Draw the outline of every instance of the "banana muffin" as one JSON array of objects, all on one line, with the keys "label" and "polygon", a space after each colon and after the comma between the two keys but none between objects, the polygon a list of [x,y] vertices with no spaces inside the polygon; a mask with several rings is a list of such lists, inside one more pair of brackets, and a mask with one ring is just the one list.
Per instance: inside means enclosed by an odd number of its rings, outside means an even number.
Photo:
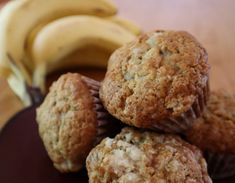
[{"label": "banana muffin", "polygon": [[235,95],[230,94],[224,91],[212,91],[208,101],[208,105],[203,114],[200,118],[196,120],[195,124],[186,133],[186,139],[193,144],[197,146],[205,152],[205,156],[208,162],[209,172],[213,178],[220,178],[235,175],[235,144],[234,146],[235,138]]},{"label": "banana muffin", "polygon": [[86,163],[90,183],[107,183],[111,182],[116,183],[158,183],[162,182],[173,183],[211,183],[211,180],[207,173],[207,165],[199,149],[194,146],[187,143],[177,136],[164,134],[159,134],[152,132],[143,131],[128,127],[122,130],[115,138],[106,138],[90,152],[87,158]]},{"label": "banana muffin", "polygon": [[125,123],[136,127],[162,130],[166,132],[180,132],[189,128],[192,124],[194,120],[200,116],[206,103],[208,95],[208,78],[209,66],[207,62],[207,52],[195,38],[187,32],[181,31],[154,31],[140,36],[136,40],[125,45],[114,52],[109,59],[106,76],[101,84],[100,93],[100,97],[105,107],[111,114]]},{"label": "banana muffin", "polygon": [[71,172],[80,170],[85,163],[85,160],[89,152],[96,144],[110,133],[115,135],[116,129],[118,132],[118,127],[116,128],[117,121],[113,120],[103,107],[98,97],[98,91],[101,83],[77,74],[68,73],[68,74],[63,75],[55,82],[52,85],[49,92],[44,101],[37,110],[37,120],[39,128],[39,133],[50,158],[57,169],[62,172]]}]

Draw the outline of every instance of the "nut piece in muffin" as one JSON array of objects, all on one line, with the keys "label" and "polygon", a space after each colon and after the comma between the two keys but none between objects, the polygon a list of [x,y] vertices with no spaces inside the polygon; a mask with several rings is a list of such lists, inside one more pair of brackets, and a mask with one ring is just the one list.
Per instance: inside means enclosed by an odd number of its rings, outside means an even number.
[{"label": "nut piece in muffin", "polygon": [[209,172],[214,179],[221,178],[233,175],[235,175],[235,144],[234,146],[235,138],[235,95],[232,95],[227,92],[223,91],[215,91],[211,92],[207,107],[202,115],[203,116],[196,120],[195,124],[186,133],[186,139],[193,144],[194,144],[204,151],[208,164]]},{"label": "nut piece in muffin", "polygon": [[187,32],[181,31],[155,31],[140,36],[134,41],[127,44],[115,51],[109,59],[107,73],[101,85],[100,93],[100,97],[105,107],[113,116],[130,125],[143,128],[158,129],[168,132],[179,132],[188,129],[191,125],[194,119],[200,116],[206,103],[208,92],[208,78],[209,66],[207,62],[207,52],[195,38]]},{"label": "nut piece in muffin", "polygon": [[[100,140],[108,135],[108,133],[115,133],[113,132],[119,128],[115,128],[115,122],[111,120],[109,115],[104,109],[98,97],[99,93],[98,92],[100,84],[98,82],[78,74],[67,73],[69,74],[62,75],[50,88],[50,90],[44,101],[37,110],[37,120],[39,128],[39,133],[50,158],[57,169],[62,172],[70,172],[77,171],[82,168],[85,163],[85,160],[89,152]],[[108,123],[110,119],[112,123]]]},{"label": "nut piece in muffin", "polygon": [[207,173],[207,166],[205,161],[202,156],[201,152],[198,148],[187,143],[177,136],[164,134],[159,134],[152,132],[143,131],[128,127],[122,130],[114,139],[106,138],[90,152],[87,158],[86,163],[90,183],[107,183],[111,182],[118,183],[158,183],[162,182],[173,183],[211,183],[211,180]]}]

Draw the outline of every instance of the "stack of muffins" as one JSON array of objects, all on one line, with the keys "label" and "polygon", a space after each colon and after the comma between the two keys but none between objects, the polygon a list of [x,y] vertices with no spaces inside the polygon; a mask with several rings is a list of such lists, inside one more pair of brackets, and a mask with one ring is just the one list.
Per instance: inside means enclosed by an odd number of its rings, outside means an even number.
[{"label": "stack of muffins", "polygon": [[39,127],[39,132],[50,157],[56,168],[62,172],[78,171],[86,164],[90,183],[107,183],[111,182],[124,183],[208,183],[212,182],[207,172],[207,167],[211,178],[217,179],[233,175],[235,162],[235,149],[233,143],[235,136],[235,97],[225,92],[209,92],[209,68],[206,51],[196,39],[187,32],[179,31],[165,31],[161,30],[143,34],[134,41],[127,44],[115,51],[109,59],[107,71],[104,80],[100,83],[84,76],[69,73],[62,76],[52,86],[42,105],[37,110],[37,119]]}]

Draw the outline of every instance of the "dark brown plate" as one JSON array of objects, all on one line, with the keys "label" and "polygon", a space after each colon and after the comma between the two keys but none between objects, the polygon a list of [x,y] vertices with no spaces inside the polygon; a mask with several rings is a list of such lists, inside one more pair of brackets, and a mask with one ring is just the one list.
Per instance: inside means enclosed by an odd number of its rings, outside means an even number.
[{"label": "dark brown plate", "polygon": [[[87,183],[88,179],[87,174],[85,169],[77,173],[69,174],[62,174],[57,171],[53,166],[51,161],[48,156],[45,150],[41,140],[39,137],[37,124],[35,120],[35,106],[33,106],[23,110],[14,116],[7,124],[2,130],[0,134],[0,182],[5,183],[59,183],[63,183],[67,182],[72,183]],[[214,181],[214,183],[235,183],[235,177],[232,177],[225,180]]]}]

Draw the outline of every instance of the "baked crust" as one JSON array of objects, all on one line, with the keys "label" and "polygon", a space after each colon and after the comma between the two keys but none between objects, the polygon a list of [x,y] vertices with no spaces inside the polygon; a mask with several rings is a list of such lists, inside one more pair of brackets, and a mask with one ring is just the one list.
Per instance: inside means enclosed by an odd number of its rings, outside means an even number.
[{"label": "baked crust", "polygon": [[85,159],[92,147],[93,147],[96,136],[96,130],[97,124],[96,111],[94,110],[93,99],[90,93],[87,85],[83,80],[81,75],[69,73],[68,74],[62,75],[50,88],[49,92],[41,106],[37,110],[37,120],[39,127],[39,133],[44,143],[46,149],[56,168],[62,172],[77,171],[84,165]]},{"label": "baked crust", "polygon": [[160,134],[145,131],[141,131],[133,128],[124,128],[120,134],[113,139],[109,138],[104,139],[101,143],[92,150],[87,158],[86,163],[90,183],[105,183],[112,182],[117,183],[121,182],[130,183],[141,183],[145,182],[152,183],[166,182],[171,183],[186,183],[190,182],[205,183],[212,183],[207,173],[207,166],[199,149],[185,142],[177,136]]},{"label": "baked crust", "polygon": [[122,47],[114,52],[110,58],[106,75],[104,80],[101,85],[100,93],[100,97],[104,105],[109,112],[117,118],[126,123],[138,127],[150,128],[155,123],[166,118],[174,118],[189,110],[192,106],[200,93],[202,93],[208,82],[208,78],[209,66],[207,62],[207,54],[205,50],[195,38],[187,32],[179,31],[156,31],[142,35],[136,40]]},{"label": "baked crust", "polygon": [[189,141],[194,144],[201,148],[202,150],[206,150],[217,153],[235,153],[235,148],[234,144],[235,140],[235,95],[230,94],[225,91],[215,91],[211,92],[207,107],[203,114],[201,118],[197,119],[192,128],[187,131],[186,136]]}]

